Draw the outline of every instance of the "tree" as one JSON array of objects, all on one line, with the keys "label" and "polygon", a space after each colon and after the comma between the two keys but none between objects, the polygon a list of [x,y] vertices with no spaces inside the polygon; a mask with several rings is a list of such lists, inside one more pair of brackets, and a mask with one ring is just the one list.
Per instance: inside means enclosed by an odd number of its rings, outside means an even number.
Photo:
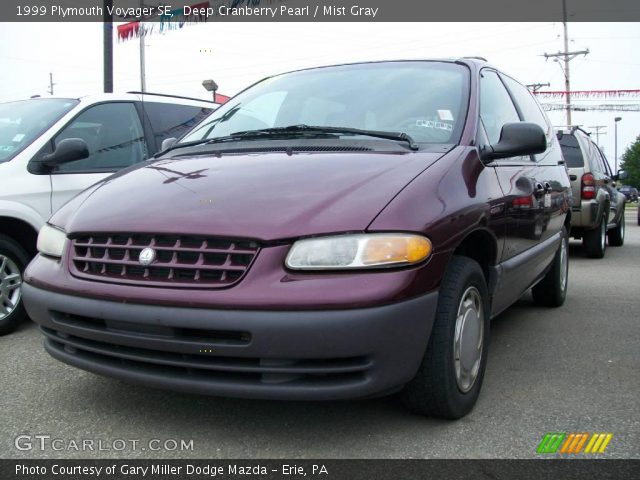
[{"label": "tree", "polygon": [[621,168],[627,171],[629,175],[628,179],[625,180],[624,183],[640,189],[640,134],[636,139],[634,143],[629,146],[624,153],[621,159]]}]

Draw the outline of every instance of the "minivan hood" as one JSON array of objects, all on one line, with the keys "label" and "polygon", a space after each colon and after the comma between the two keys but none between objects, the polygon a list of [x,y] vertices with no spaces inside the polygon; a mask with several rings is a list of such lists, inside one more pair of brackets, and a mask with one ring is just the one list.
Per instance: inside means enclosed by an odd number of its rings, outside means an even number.
[{"label": "minivan hood", "polygon": [[210,235],[237,238],[251,238],[265,241],[347,231],[362,231],[402,188],[444,154],[427,152],[403,153],[375,152],[333,153],[266,153],[214,156],[197,156],[163,159],[144,164],[123,174],[116,174],[70,202],[51,220],[55,223],[64,222],[63,226],[69,233],[110,232],[181,233]]}]

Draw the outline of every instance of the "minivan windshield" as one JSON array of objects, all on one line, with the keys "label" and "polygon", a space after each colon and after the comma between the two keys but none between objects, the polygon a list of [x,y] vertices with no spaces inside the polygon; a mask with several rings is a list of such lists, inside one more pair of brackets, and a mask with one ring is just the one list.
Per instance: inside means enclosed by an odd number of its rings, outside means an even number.
[{"label": "minivan windshield", "polygon": [[181,139],[181,143],[225,137],[235,133],[300,125],[319,127],[340,127],[379,132],[405,133],[418,143],[437,144],[455,144],[459,141],[467,111],[469,91],[469,72],[465,66],[449,62],[419,61],[394,61],[325,67],[294,72],[268,78],[247,89],[218,109]]},{"label": "minivan windshield", "polygon": [[62,99],[44,98],[2,103],[0,105],[0,162],[5,162],[10,160],[31,143],[65,114],[80,102],[74,99]]}]

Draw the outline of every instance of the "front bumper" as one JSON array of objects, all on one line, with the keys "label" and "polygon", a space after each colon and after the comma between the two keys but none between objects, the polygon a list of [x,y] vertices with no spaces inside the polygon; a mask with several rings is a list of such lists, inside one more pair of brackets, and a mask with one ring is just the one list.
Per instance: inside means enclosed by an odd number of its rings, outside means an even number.
[{"label": "front bumper", "polygon": [[288,311],[208,309],[122,303],[56,293],[24,283],[23,296],[28,313],[45,334],[45,348],[56,359],[89,371],[148,386],[204,394],[252,398],[306,400],[325,400],[369,397],[391,391],[407,382],[415,375],[425,351],[435,315],[438,295],[434,292],[405,301],[374,307],[353,309]]}]

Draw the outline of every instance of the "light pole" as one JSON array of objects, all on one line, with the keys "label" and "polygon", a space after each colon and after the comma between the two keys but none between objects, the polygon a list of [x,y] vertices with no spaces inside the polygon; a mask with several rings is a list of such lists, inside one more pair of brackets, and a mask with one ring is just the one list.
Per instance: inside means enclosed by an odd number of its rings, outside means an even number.
[{"label": "light pole", "polygon": [[617,136],[618,126],[618,122],[622,120],[622,117],[615,117],[614,120],[614,136],[615,140],[614,155],[615,168],[614,172],[617,176],[618,168],[618,156],[617,149],[618,145]]},{"label": "light pole", "polygon": [[202,83],[203,87],[208,91],[212,92],[213,97],[213,101],[216,102],[216,92],[218,88],[218,86],[213,79],[208,79],[208,80],[204,80]]}]

